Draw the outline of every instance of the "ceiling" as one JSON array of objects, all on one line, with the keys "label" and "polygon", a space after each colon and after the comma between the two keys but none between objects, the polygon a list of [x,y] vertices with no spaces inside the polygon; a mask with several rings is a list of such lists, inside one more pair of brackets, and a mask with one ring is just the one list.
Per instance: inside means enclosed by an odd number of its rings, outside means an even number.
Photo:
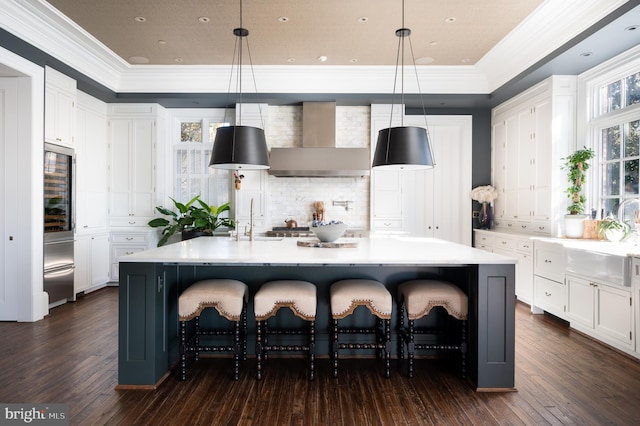
[{"label": "ceiling", "polygon": [[[252,64],[257,65],[395,65],[398,40],[394,30],[403,27],[403,0],[244,0],[242,6],[242,27],[249,29],[248,41]],[[233,29],[240,26],[240,0],[47,0],[56,8],[124,60],[131,64],[172,65],[221,65],[233,63],[234,43]],[[414,58],[419,65],[473,65],[539,6],[544,0],[405,0],[404,27],[412,29],[410,40]],[[411,60],[408,49],[404,61],[409,64]],[[243,63],[249,63],[246,55]]]}]

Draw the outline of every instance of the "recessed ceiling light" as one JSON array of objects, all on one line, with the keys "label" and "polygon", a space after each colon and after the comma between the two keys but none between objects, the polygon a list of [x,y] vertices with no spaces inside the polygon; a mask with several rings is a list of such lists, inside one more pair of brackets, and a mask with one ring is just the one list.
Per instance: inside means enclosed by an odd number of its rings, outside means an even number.
[{"label": "recessed ceiling light", "polygon": [[429,43],[431,46],[435,46],[438,45],[438,42],[436,41],[432,41]]},{"label": "recessed ceiling light", "polygon": [[592,52],[584,52],[579,55],[583,57],[588,57],[592,55],[594,53]]},{"label": "recessed ceiling light", "polygon": [[198,18],[198,21],[202,23],[206,23],[210,22],[210,18],[205,16],[203,16]]},{"label": "recessed ceiling light", "polygon": [[181,63],[183,62],[183,58],[177,57],[179,58],[175,58],[174,61],[177,63]]},{"label": "recessed ceiling light", "polygon": [[321,55],[322,56],[318,56],[317,59],[320,62],[326,62],[328,58],[327,56]]},{"label": "recessed ceiling light", "polygon": [[296,59],[292,57],[291,57],[287,59],[287,62],[292,63],[296,61]]},{"label": "recessed ceiling light", "polygon": [[420,57],[422,58],[417,58],[415,61],[415,63],[421,65],[425,65],[433,63],[435,60],[434,58],[430,57]]},{"label": "recessed ceiling light", "polygon": [[448,23],[452,23],[456,21],[456,17],[448,17],[444,19],[444,22]]},{"label": "recessed ceiling light", "polygon": [[146,22],[146,18],[145,18],[141,16],[138,16],[134,18],[135,21],[140,22]]},{"label": "recessed ceiling light", "polygon": [[626,26],[625,31],[633,31],[637,30],[640,26],[636,25],[632,25],[627,27]]},{"label": "recessed ceiling light", "polygon": [[128,58],[129,62],[135,64],[144,64],[149,63],[149,59],[145,57],[139,56],[132,56]]},{"label": "recessed ceiling light", "polygon": [[357,20],[358,22],[363,23],[368,22],[369,19],[370,18],[362,16],[364,17],[359,17]]},{"label": "recessed ceiling light", "polygon": [[464,58],[460,61],[463,63],[467,63],[471,62],[471,59],[467,58]]},{"label": "recessed ceiling light", "polygon": [[282,16],[278,18],[278,21],[282,23],[285,23],[289,21],[289,18],[285,16]]},{"label": "recessed ceiling light", "polygon": [[157,43],[161,45],[166,45],[167,42],[164,40],[158,40],[158,42]]},{"label": "recessed ceiling light", "polygon": [[357,58],[353,58],[348,61],[351,63],[357,63],[358,61],[358,59]]}]

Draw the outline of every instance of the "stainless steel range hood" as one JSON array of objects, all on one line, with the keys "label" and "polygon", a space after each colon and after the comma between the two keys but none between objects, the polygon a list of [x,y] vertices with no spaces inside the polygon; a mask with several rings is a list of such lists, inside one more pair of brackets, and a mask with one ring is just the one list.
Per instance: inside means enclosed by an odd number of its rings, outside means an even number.
[{"label": "stainless steel range hood", "polygon": [[336,104],[332,102],[304,102],[303,107],[303,136],[302,147],[294,148],[271,148],[269,174],[280,177],[346,177],[370,175],[369,148],[336,148]]}]

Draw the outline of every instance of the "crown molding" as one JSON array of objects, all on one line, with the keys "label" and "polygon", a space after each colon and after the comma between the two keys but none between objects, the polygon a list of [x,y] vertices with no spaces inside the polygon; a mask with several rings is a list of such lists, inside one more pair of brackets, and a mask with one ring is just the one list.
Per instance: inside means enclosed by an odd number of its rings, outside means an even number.
[{"label": "crown molding", "polygon": [[547,56],[629,1],[630,0],[547,0],[489,51],[475,66],[487,77],[489,91],[492,92]]}]

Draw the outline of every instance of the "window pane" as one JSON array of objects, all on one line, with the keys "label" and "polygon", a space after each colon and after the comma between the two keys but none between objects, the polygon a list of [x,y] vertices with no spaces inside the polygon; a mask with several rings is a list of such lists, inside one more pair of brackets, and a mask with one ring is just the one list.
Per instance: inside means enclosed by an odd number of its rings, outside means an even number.
[{"label": "window pane", "polygon": [[613,127],[607,128],[602,130],[602,160],[605,161],[609,160],[620,159],[620,129],[618,125]]},{"label": "window pane", "polygon": [[625,194],[627,195],[638,194],[638,172],[639,160],[624,161],[625,175]]},{"label": "window pane", "polygon": [[188,154],[187,150],[183,149],[177,149],[176,151],[175,160],[176,174],[183,174],[187,173],[187,162]]},{"label": "window pane", "polygon": [[610,112],[621,108],[621,80],[615,82],[610,84],[605,87],[606,99],[603,112]]},{"label": "window pane", "polygon": [[634,157],[640,155],[639,142],[640,120],[636,120],[625,125],[625,157]]},{"label": "window pane", "polygon": [[626,107],[640,102],[640,72],[635,74],[631,75],[626,78]]},{"label": "window pane", "polygon": [[617,215],[618,209],[620,203],[620,199],[614,198],[610,199],[608,199],[604,200],[604,213],[605,217],[608,216],[613,215]]},{"label": "window pane", "polygon": [[181,142],[202,142],[202,127],[201,122],[181,122]]},{"label": "window pane", "polygon": [[620,162],[610,163],[604,164],[603,177],[604,175],[603,188],[603,196],[620,195]]},{"label": "window pane", "polygon": [[182,178],[178,178],[175,182],[176,188],[175,186],[175,191],[174,198],[179,201],[189,200],[188,195],[189,197],[188,190],[188,183],[187,179]]},{"label": "window pane", "polygon": [[229,126],[231,124],[227,123],[219,122],[215,123],[211,122],[209,124],[209,139],[212,144],[215,140],[215,136],[216,132],[219,127]]},{"label": "window pane", "polygon": [[199,175],[207,172],[202,162],[202,151],[195,149],[191,150],[190,173]]}]

